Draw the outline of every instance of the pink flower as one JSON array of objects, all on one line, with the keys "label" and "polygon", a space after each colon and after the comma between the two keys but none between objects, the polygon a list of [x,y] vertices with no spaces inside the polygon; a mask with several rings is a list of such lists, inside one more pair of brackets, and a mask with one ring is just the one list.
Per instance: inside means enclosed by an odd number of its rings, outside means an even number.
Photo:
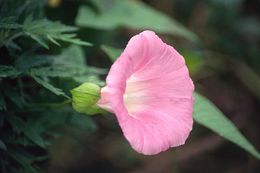
[{"label": "pink flower", "polygon": [[131,145],[137,152],[149,155],[156,154],[169,148],[178,146],[184,144],[192,128],[193,96],[194,85],[191,79],[183,57],[172,47],[166,44],[152,31],[144,31],[130,39],[126,48],[120,56],[112,66],[106,80],[106,86],[101,89],[101,98],[98,103],[99,106],[115,114],[124,135]]}]

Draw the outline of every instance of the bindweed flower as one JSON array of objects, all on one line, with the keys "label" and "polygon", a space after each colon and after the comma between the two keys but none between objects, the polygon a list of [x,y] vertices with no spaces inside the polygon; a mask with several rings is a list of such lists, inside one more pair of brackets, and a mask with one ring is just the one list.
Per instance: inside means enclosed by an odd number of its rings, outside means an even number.
[{"label": "bindweed flower", "polygon": [[137,152],[149,155],[156,154],[167,149],[184,144],[192,128],[193,95],[194,86],[189,74],[184,58],[172,47],[166,44],[152,31],[144,31],[130,39],[126,48],[112,66],[106,80],[106,86],[101,89],[101,98],[98,102],[99,106],[115,114],[124,135],[131,145]]}]

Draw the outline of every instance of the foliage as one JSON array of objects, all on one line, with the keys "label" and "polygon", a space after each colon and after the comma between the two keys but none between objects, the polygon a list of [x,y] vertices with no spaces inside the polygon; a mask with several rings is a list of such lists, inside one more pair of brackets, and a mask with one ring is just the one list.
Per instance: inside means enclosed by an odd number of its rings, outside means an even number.
[{"label": "foliage", "polygon": [[29,36],[40,44],[46,48],[49,48],[46,42],[44,41],[47,39],[59,46],[61,45],[55,40],[60,40],[76,44],[83,45],[91,45],[90,43],[84,42],[74,37],[77,36],[73,33],[69,33],[69,32],[73,32],[77,30],[77,28],[71,26],[67,26],[57,22],[53,22],[45,19],[34,20],[30,17],[29,17],[25,19],[25,20],[22,27],[24,33]]},{"label": "foliage", "polygon": [[260,159],[260,155],[259,153],[247,140],[238,130],[233,124],[232,122],[225,117],[221,111],[216,108],[213,104],[204,97],[197,93],[194,94],[195,99],[194,114],[194,118],[196,122],[208,128],[217,133],[221,136],[234,143],[241,147],[253,155],[257,158]]},{"label": "foliage", "polygon": [[118,0],[107,1],[99,0],[93,0],[94,5],[98,8],[98,12],[92,11],[94,10],[86,6],[82,6],[79,11],[76,21],[78,25],[83,26],[97,28],[105,30],[109,30],[114,29],[121,26],[142,30],[146,29],[150,29],[155,31],[159,33],[163,33],[176,35],[181,36],[190,40],[197,41],[198,39],[196,35],[184,27],[179,23],[173,19],[161,13],[142,3],[138,1]]},{"label": "foliage", "polygon": [[[0,162],[1,172],[20,173],[32,173],[43,172],[48,159],[48,148],[52,146],[53,141],[67,135],[66,130],[74,133],[75,129],[85,133],[91,133],[97,130],[95,118],[84,116],[72,110],[70,103],[70,90],[85,82],[91,82],[101,85],[105,83],[98,78],[104,77],[108,70],[101,67],[108,67],[120,54],[123,50],[106,44],[106,37],[111,42],[116,39],[115,45],[124,40],[124,36],[118,40],[118,31],[126,31],[121,28],[135,30],[150,29],[162,34],[168,34],[186,39],[183,54],[193,75],[199,73],[206,63],[211,68],[217,70],[215,61],[204,61],[201,56],[208,53],[210,57],[225,61],[229,60],[233,62],[235,58],[242,60],[244,55],[249,57],[243,59],[252,66],[247,66],[244,62],[238,63],[231,63],[236,75],[259,99],[259,77],[257,73],[259,69],[257,65],[259,61],[258,41],[259,33],[257,20],[245,20],[241,18],[237,21],[238,12],[232,13],[233,5],[208,0],[213,7],[209,16],[210,20],[209,24],[210,32],[203,31],[198,33],[208,48],[215,51],[209,51],[194,53],[198,44],[198,36],[174,19],[142,2],[129,0],[115,0],[107,1],[103,0],[79,1],[67,1],[77,6],[69,10],[76,12],[73,21],[68,22],[63,10],[61,17],[46,17],[51,10],[47,5],[48,0],[0,0],[0,129]],[[256,150],[229,120],[211,102],[201,95],[195,94],[195,112],[194,117],[196,122],[210,129],[243,148],[258,158],[259,154]],[[209,44],[206,36],[212,33],[217,33]],[[219,55],[216,51],[232,54],[234,57]],[[95,39],[99,40],[100,46],[92,45]],[[240,40],[245,39],[249,44],[241,44]],[[78,27],[65,24],[75,22]],[[223,10],[223,13],[214,13],[214,10]],[[101,56],[102,52],[109,56]],[[93,64],[98,66],[91,66],[87,64]],[[247,27],[240,23],[246,23]],[[247,38],[248,32],[251,37]],[[196,41],[191,43],[187,40]],[[60,21],[52,20],[58,18]],[[184,3],[180,1],[176,3]]]},{"label": "foliage", "polygon": [[[40,46],[50,49],[49,41],[61,47],[59,40],[79,45],[90,45],[89,43],[79,40],[76,36],[76,27],[64,25],[59,22],[52,21],[44,17],[43,10],[43,1],[22,0],[22,2],[12,1],[0,1],[0,39],[1,53],[0,68],[0,152],[1,157],[0,160],[2,172],[32,173],[41,172],[42,163],[46,162],[47,156],[47,148],[51,143],[51,139],[56,137],[59,129],[67,127],[82,128],[86,130],[95,129],[95,123],[89,118],[83,118],[71,109],[70,105],[68,105],[70,99],[68,90],[84,81],[98,81],[97,75],[105,72],[104,70],[93,67],[88,67],[85,62],[85,56],[81,47],[74,45],[68,45],[67,48],[60,48],[54,53],[44,50]],[[57,86],[61,81],[62,85]]]}]

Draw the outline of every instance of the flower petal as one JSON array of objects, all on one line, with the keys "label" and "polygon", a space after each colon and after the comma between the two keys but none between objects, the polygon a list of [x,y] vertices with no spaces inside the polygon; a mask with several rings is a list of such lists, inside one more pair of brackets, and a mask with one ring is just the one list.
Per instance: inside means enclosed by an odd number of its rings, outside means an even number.
[{"label": "flower petal", "polygon": [[169,148],[184,144],[192,128],[192,124],[193,98],[192,93],[194,89],[193,83],[191,79],[183,57],[172,47],[166,44],[152,31],[145,31],[131,38],[125,50],[112,66],[106,80],[107,84],[101,93],[101,98],[98,103],[98,105],[114,113],[117,118],[124,135],[134,149],[141,153],[150,155],[156,154]]}]

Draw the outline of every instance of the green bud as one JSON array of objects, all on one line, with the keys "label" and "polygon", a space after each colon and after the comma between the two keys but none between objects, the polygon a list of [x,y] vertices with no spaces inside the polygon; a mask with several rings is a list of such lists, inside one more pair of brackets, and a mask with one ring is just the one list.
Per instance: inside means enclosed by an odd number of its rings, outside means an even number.
[{"label": "green bud", "polygon": [[100,90],[101,90],[99,86],[95,84],[91,83],[84,83],[78,87],[71,90],[72,98],[72,105],[75,111],[76,110],[77,112],[84,113],[89,115],[93,115],[99,113],[104,113],[105,111],[96,105],[96,104],[100,98]]}]

